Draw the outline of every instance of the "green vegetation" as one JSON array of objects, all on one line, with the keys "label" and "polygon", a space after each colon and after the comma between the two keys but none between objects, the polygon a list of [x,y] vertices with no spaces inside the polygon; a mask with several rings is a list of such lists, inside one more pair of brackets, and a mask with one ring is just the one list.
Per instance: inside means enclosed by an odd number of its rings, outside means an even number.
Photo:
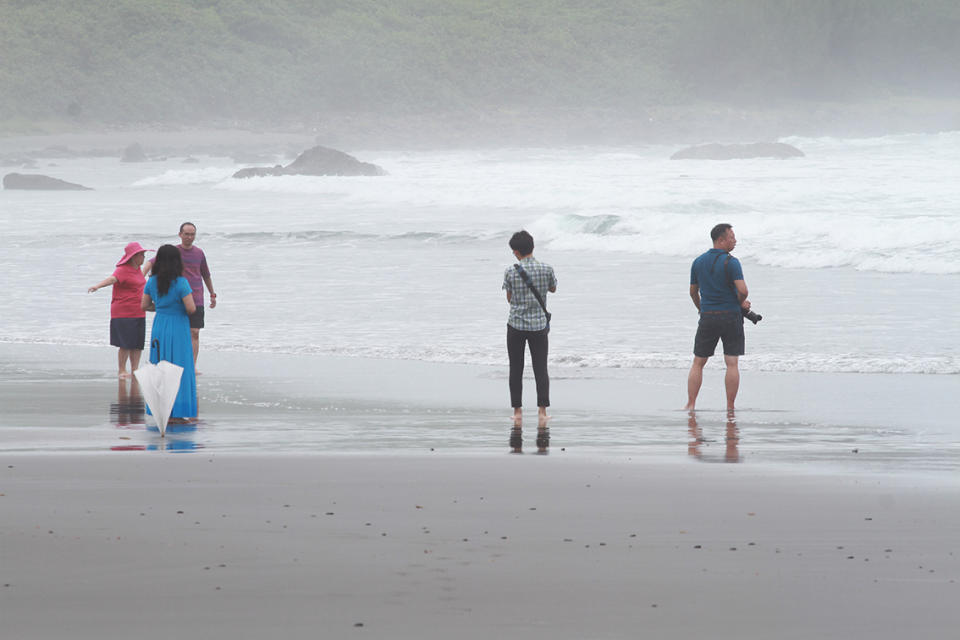
[{"label": "green vegetation", "polygon": [[494,110],[532,113],[578,109],[608,109],[624,114],[671,105],[705,103],[752,108],[785,106],[793,101],[843,102],[907,96],[932,99],[960,97],[955,61],[960,60],[960,2],[949,0],[493,0],[0,0],[0,122],[54,120],[125,123],[239,120],[250,122],[317,121],[330,114],[385,113],[396,116]]}]

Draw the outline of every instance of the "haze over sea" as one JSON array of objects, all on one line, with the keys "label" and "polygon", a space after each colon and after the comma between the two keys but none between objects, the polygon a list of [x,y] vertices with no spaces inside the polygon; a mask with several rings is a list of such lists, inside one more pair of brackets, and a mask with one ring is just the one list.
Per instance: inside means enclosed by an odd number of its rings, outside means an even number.
[{"label": "haze over sea", "polygon": [[357,156],[385,167],[390,175],[376,178],[280,177],[232,180],[237,165],[226,157],[125,164],[110,158],[58,159],[48,173],[95,188],[89,192],[5,192],[0,284],[8,295],[0,341],[69,344],[104,344],[108,313],[106,296],[85,294],[86,287],[110,273],[125,244],[134,239],[150,247],[175,240],[179,223],[193,220],[212,267],[221,306],[209,313],[204,349],[330,354],[487,364],[502,364],[506,304],[500,287],[503,269],[512,262],[505,240],[516,229],[528,228],[537,240],[536,256],[555,265],[561,286],[549,302],[556,317],[550,354],[556,367],[595,368],[687,367],[696,315],[686,293],[690,259],[709,246],[708,229],[720,220],[734,224],[753,304],[765,320],[750,327],[744,369],[954,375],[960,371],[956,349],[960,263],[960,195],[954,170],[960,163],[960,132],[854,140],[787,138],[808,156],[793,160],[670,161],[670,147],[543,149],[422,152],[360,151]]}]

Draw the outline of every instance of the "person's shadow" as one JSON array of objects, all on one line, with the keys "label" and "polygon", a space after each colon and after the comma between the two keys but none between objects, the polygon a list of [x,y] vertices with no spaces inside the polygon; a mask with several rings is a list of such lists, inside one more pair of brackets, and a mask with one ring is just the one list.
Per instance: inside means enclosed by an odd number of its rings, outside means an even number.
[{"label": "person's shadow", "polygon": [[[704,446],[709,447],[711,441],[704,438],[702,429],[698,422],[695,411],[689,411],[688,418],[689,439],[688,444],[688,455],[705,462],[719,461],[715,458],[704,454]],[[733,463],[740,462],[739,443],[739,430],[734,412],[730,410],[727,414],[725,430],[725,447],[722,462]]]}]

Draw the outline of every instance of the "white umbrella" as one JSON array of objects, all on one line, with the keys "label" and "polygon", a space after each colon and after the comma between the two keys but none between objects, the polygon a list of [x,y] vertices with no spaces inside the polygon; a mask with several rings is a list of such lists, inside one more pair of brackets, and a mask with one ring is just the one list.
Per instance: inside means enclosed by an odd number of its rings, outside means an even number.
[{"label": "white umbrella", "polygon": [[145,401],[157,423],[161,436],[164,436],[168,420],[179,390],[180,381],[184,368],[167,361],[161,361],[155,365],[148,362],[141,365],[134,373],[141,386],[141,391]]}]

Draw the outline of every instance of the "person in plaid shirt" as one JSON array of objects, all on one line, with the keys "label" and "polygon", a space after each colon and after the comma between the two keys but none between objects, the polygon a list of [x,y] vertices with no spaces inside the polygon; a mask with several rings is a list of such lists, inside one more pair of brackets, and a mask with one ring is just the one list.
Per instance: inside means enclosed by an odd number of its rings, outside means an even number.
[{"label": "person in plaid shirt", "polygon": [[[515,265],[505,269],[503,285],[510,308],[507,326],[507,348],[510,366],[509,381],[514,428],[522,427],[522,381],[526,343],[529,345],[537,389],[538,425],[539,429],[546,429],[548,418],[545,410],[549,405],[549,378],[547,367],[549,323],[544,310]],[[534,241],[529,233],[525,230],[514,233],[508,244],[544,302],[548,292],[556,292],[557,280],[552,267],[533,258]]]}]

